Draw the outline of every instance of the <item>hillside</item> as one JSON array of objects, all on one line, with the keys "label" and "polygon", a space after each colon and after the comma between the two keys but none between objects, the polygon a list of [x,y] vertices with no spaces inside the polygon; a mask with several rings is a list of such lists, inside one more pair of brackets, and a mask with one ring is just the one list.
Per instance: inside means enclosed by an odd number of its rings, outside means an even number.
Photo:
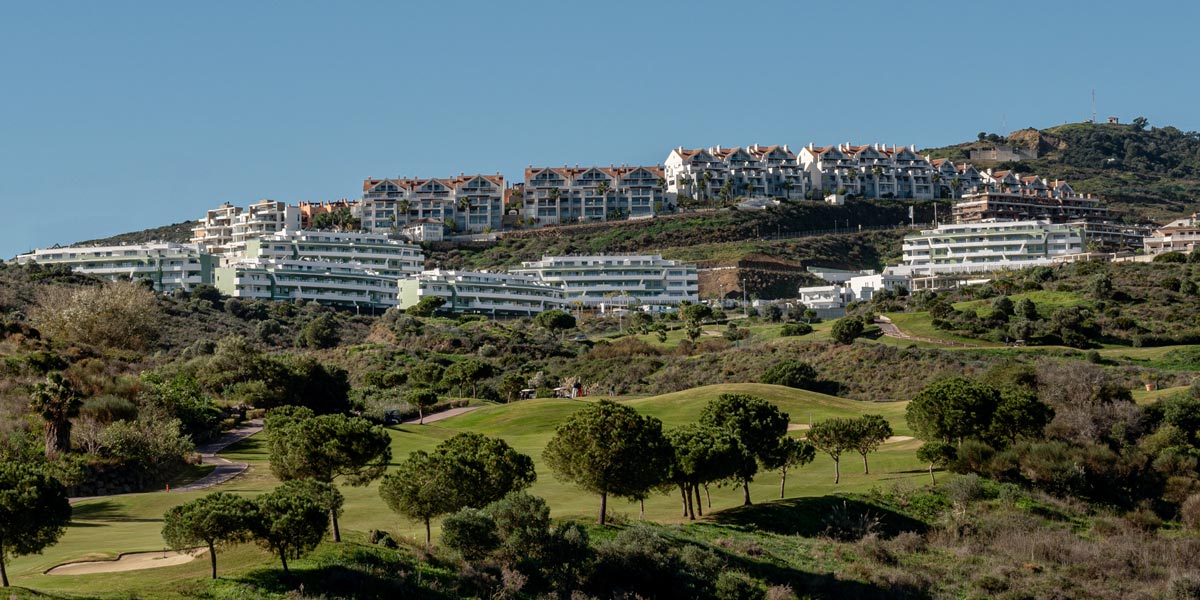
[{"label": "hillside", "polygon": [[190,240],[192,233],[192,228],[199,225],[199,221],[186,221],[184,222],[138,231],[125,233],[108,237],[78,242],[77,245],[98,245],[133,244],[160,241],[184,243]]},{"label": "hillside", "polygon": [[1039,175],[1046,178],[1068,180],[1077,192],[1096,194],[1107,200],[1112,207],[1138,217],[1161,220],[1200,210],[1200,133],[1182,131],[1174,127],[1147,127],[1140,121],[1134,124],[1072,123],[1041,130],[1026,128],[994,141],[981,140],[921,151],[934,156],[966,161],[970,150],[992,148],[999,144],[1038,152],[1038,159],[1003,163],[976,161],[978,167],[1010,168]]}]

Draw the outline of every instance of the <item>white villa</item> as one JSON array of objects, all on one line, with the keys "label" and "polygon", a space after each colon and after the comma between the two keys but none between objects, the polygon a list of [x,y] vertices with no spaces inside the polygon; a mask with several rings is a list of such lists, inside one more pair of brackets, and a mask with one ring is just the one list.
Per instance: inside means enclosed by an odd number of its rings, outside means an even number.
[{"label": "white villa", "polygon": [[907,235],[903,243],[903,265],[889,270],[914,277],[948,274],[975,273],[1024,268],[1073,260],[1074,256],[1084,252],[1083,230],[1081,226],[1065,224],[1053,224],[1046,220],[1023,221],[996,221],[940,225],[935,229]]},{"label": "white villa", "polygon": [[76,271],[113,280],[128,278],[133,280],[148,279],[153,283],[156,290],[164,293],[179,290],[190,291],[196,285],[212,283],[212,256],[201,251],[200,247],[194,244],[182,244],[171,242],[156,242],[152,243],[106,246],[91,246],[57,247],[42,249],[16,257],[15,261],[20,264],[34,263],[47,266],[54,265],[66,266]]},{"label": "white villa", "polygon": [[444,298],[443,309],[458,313],[484,314],[493,317],[509,317],[532,316],[549,309],[566,307],[561,287],[544,283],[533,277],[503,273],[460,271],[447,270],[426,270],[412,278],[399,281],[399,308],[407,308],[417,304],[422,297],[434,296]]},{"label": "white villa", "polygon": [[696,267],[676,261],[665,260],[659,255],[594,255],[580,256],[544,257],[538,261],[523,262],[521,268],[511,269],[512,273],[535,277],[544,282],[561,287],[564,301],[590,308],[605,305],[635,306],[640,305],[661,306],[678,305],[681,301],[698,302],[698,277]]},{"label": "white villa", "polygon": [[400,229],[412,222],[430,219],[442,222],[456,230],[475,233],[501,229],[504,207],[505,180],[501,174],[491,175],[464,175],[442,179],[366,179],[363,184],[362,211],[362,227],[367,231],[386,232]]},{"label": "white villa", "polygon": [[1152,255],[1169,252],[1192,252],[1200,240],[1200,214],[1194,214],[1189,217],[1173,221],[1154,230],[1152,235],[1143,240],[1145,254]]},{"label": "white villa", "polygon": [[679,146],[671,151],[664,163],[665,190],[673,197],[686,196],[701,200],[713,200],[727,194],[730,200],[734,197],[803,199],[810,186],[807,174],[788,146],[761,146],[757,144],[749,147],[685,149]]},{"label": "white villa", "polygon": [[525,170],[525,182],[523,188],[523,215],[540,225],[648,217],[664,210],[668,204],[663,168],[658,166],[604,167],[530,167]]},{"label": "white villa", "polygon": [[798,160],[808,175],[814,189],[830,195],[843,193],[863,197],[880,198],[935,199],[941,194],[941,171],[935,171],[933,165],[927,158],[917,154],[914,146],[854,145],[848,143],[836,146],[815,147],[812,143],[800,150]]}]

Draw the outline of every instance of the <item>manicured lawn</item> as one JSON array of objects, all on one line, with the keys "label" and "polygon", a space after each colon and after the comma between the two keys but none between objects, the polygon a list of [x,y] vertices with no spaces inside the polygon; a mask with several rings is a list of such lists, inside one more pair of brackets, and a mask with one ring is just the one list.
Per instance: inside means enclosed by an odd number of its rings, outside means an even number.
[{"label": "manicured lawn", "polygon": [[[179,566],[112,575],[46,576],[39,573],[59,563],[99,557],[111,557],[121,552],[157,550],[164,546],[160,536],[162,514],[172,506],[202,495],[159,492],[106,498],[76,505],[75,521],[59,544],[42,555],[15,559],[9,569],[16,585],[58,593],[85,593],[108,597],[178,597],[206,575],[206,559]],[[530,491],[548,500],[554,517],[594,521],[599,499],[553,477],[540,458],[557,425],[592,400],[538,399],[506,405],[493,405],[428,425],[391,426],[393,460],[397,462],[416,449],[429,449],[460,431],[474,431],[503,438],[520,451],[533,456],[539,479]],[[704,403],[722,393],[746,393],[761,396],[788,412],[793,423],[867,413],[884,414],[899,435],[911,435],[903,419],[904,404],[862,402],[760,383],[709,386],[661,396],[620,400],[640,411],[662,419],[666,428],[696,421]],[[813,464],[788,473],[787,496],[820,496],[838,492],[860,491],[901,481],[922,484],[928,477],[915,455],[919,440],[888,443],[870,457],[871,475],[862,475],[861,458],[856,454],[842,456],[842,484],[833,486],[833,465],[830,458],[821,454]],[[385,529],[413,539],[423,538],[422,526],[391,513],[378,496],[377,484],[361,487],[341,487],[346,500],[341,526],[346,536],[360,536],[372,529]],[[270,471],[263,439],[259,435],[230,448],[223,456],[250,464],[249,472],[215,490],[255,495],[271,489],[278,482]],[[232,574],[274,563],[271,557],[250,544],[218,554],[222,574]],[[680,502],[673,494],[651,496],[645,503],[647,519],[660,522],[682,522]],[[779,475],[762,472],[750,488],[753,500],[763,503],[779,496]],[[713,512],[741,505],[741,490],[735,487],[711,487]],[[638,519],[638,505],[631,501],[610,499],[610,511]]]}]

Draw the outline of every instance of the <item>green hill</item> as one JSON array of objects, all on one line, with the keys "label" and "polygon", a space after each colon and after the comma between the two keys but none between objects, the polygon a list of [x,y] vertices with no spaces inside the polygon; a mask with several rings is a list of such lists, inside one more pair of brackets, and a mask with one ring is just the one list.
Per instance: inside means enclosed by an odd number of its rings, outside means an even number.
[{"label": "green hill", "polygon": [[995,138],[924,150],[932,156],[966,161],[970,150],[1005,145],[1038,152],[1038,159],[998,164],[976,160],[977,166],[1009,168],[1047,178],[1068,180],[1076,191],[1100,195],[1114,208],[1137,216],[1161,220],[1200,209],[1200,133],[1183,131],[1171,126],[1147,128],[1142,121],[1133,124],[1071,123],[1041,130],[1030,128],[1014,132],[1004,138]]},{"label": "green hill", "polygon": [[157,241],[185,243],[192,238],[192,228],[199,225],[199,221],[186,221],[184,222],[137,231],[120,234],[108,237],[78,242],[77,245],[92,245],[133,244]]}]

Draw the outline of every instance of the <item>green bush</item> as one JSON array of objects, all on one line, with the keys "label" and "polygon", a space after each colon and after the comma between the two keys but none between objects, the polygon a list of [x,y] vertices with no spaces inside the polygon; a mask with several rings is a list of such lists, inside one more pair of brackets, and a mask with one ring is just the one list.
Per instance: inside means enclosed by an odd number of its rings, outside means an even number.
[{"label": "green bush", "polygon": [[784,324],[781,329],[780,335],[785,337],[806,335],[812,333],[813,329],[808,323],[799,322]]},{"label": "green bush", "polygon": [[484,510],[465,508],[445,518],[442,527],[442,541],[449,548],[459,553],[466,560],[471,561],[483,559],[500,546],[501,541],[497,531],[497,524]]}]

